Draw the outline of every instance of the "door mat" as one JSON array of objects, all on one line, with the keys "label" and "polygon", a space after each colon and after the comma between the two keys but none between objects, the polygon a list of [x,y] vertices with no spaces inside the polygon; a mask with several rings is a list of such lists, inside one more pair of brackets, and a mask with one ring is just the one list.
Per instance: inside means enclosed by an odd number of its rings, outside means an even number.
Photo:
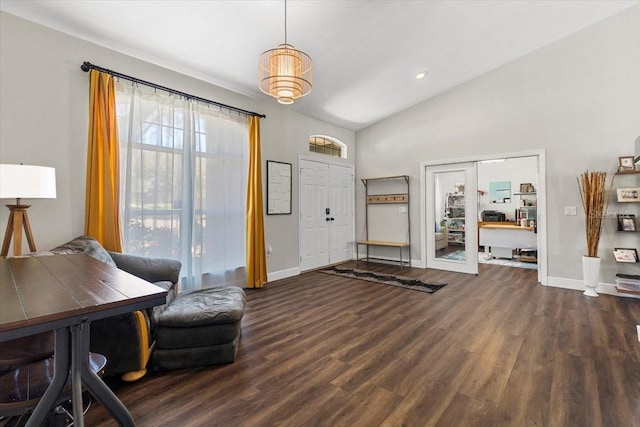
[{"label": "door mat", "polygon": [[334,266],[326,269],[318,270],[322,273],[357,279],[390,285],[429,293],[433,293],[446,285],[446,283],[440,282],[424,282],[418,279],[404,276],[353,269],[347,269]]}]

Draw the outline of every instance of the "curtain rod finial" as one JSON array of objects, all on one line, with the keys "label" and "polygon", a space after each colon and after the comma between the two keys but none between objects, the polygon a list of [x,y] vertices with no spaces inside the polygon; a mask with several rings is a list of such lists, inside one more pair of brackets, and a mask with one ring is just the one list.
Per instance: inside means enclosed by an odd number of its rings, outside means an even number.
[{"label": "curtain rod finial", "polygon": [[85,60],[81,66],[81,68],[84,72],[88,72],[92,69],[92,65],[90,62],[86,61]]}]

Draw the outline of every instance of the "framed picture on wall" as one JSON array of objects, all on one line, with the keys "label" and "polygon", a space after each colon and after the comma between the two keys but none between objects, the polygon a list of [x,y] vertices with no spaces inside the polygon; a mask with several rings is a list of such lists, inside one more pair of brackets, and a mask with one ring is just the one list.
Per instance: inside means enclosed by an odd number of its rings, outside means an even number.
[{"label": "framed picture on wall", "polygon": [[490,203],[510,203],[511,199],[511,192],[510,181],[503,181],[499,182],[489,182],[489,189]]},{"label": "framed picture on wall", "polygon": [[292,204],[291,194],[292,184],[292,164],[281,162],[267,160],[267,215],[284,215],[291,214]]}]

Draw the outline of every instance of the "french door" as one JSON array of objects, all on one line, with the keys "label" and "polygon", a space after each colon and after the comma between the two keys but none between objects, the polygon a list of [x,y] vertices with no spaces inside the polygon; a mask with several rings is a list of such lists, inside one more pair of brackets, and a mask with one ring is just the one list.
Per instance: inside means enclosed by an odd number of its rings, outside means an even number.
[{"label": "french door", "polygon": [[354,235],[353,226],[354,178],[352,166],[344,166],[300,159],[300,268],[304,271],[352,259]]},{"label": "french door", "polygon": [[476,162],[433,166],[427,166],[425,170],[426,212],[426,267],[431,268],[473,274],[478,274],[477,201],[477,173]]}]

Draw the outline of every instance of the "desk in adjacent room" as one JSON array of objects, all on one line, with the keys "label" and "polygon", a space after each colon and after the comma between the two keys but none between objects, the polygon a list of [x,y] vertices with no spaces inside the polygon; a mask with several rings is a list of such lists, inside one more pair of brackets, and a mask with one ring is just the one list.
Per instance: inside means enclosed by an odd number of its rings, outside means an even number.
[{"label": "desk in adjacent room", "polygon": [[83,254],[0,259],[0,342],[6,341],[52,330],[55,332],[54,374],[50,385],[28,421],[26,426],[40,426],[51,411],[69,376],[71,376],[74,425],[83,427],[82,406],[82,384],[99,401],[103,404],[122,426],[135,426],[134,421],[128,411],[115,395],[89,367],[89,326],[91,321],[148,308],[165,303],[167,291],[123,271]]},{"label": "desk in adjacent room", "polygon": [[533,251],[537,250],[537,234],[533,227],[524,227],[516,225],[505,225],[493,223],[479,226],[479,244],[485,248],[485,253],[488,256],[502,256],[511,258],[511,251],[514,249],[531,250]]}]

